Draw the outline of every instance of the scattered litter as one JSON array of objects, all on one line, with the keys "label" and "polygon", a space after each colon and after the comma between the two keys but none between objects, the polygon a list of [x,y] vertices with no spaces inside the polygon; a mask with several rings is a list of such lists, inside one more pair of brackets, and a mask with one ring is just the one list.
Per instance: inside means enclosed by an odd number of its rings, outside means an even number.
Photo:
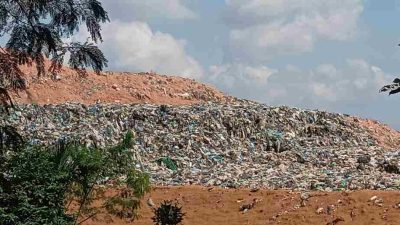
[{"label": "scattered litter", "polygon": [[346,221],[343,219],[345,218],[339,217],[337,218],[332,221],[327,223],[327,225],[335,225],[341,222],[342,222]]},{"label": "scattered litter", "polygon": [[374,201],[379,198],[377,197],[379,196],[375,196],[371,197],[369,201],[373,202]]},{"label": "scattered litter", "polygon": [[177,166],[174,160],[173,160],[169,157],[163,157],[157,160],[157,161],[160,165],[164,165],[169,169],[175,171],[177,170]]},{"label": "scattered litter", "polygon": [[316,210],[316,214],[322,214],[324,212],[324,208],[321,207]]},{"label": "scattered litter", "polygon": [[244,213],[245,213],[249,210],[255,207],[256,203],[260,202],[260,200],[255,198],[256,199],[253,199],[251,203],[243,205],[240,207],[240,211]]}]

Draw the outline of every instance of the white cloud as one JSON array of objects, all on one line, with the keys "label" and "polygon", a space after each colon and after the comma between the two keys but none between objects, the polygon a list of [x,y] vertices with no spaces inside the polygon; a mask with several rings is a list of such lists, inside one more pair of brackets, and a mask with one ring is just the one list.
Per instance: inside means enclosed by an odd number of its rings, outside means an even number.
[{"label": "white cloud", "polygon": [[358,20],[363,10],[363,0],[338,0],[332,1],[310,0],[226,0],[228,11],[226,20],[231,28],[230,36],[231,48],[235,55],[234,57],[240,59],[267,60],[278,54],[294,54],[311,51],[318,40],[330,40],[343,41],[351,39],[356,35]]},{"label": "white cloud", "polygon": [[[267,86],[269,77],[278,72],[278,70],[272,69],[265,66],[252,66],[241,64],[227,64],[225,65],[215,65],[210,67],[210,73],[207,79],[211,82],[218,86],[223,88],[223,90],[230,90],[230,93],[239,91],[235,89],[241,87],[251,88],[254,86],[258,87]],[[245,90],[239,90],[242,91],[247,91]]]},{"label": "white cloud", "polygon": [[256,68],[248,66],[244,68],[244,73],[251,79],[259,81],[267,81],[268,78],[273,74],[277,72],[277,70],[274,70],[264,66],[258,67]]},{"label": "white cloud", "polygon": [[141,22],[131,22],[129,23],[114,21],[112,23],[105,25],[102,32],[104,41],[100,46],[105,53],[110,62],[111,69],[138,71],[148,71],[152,70],[158,73],[173,75],[180,75],[185,77],[198,78],[202,76],[203,72],[202,68],[197,61],[186,53],[185,48],[185,41],[175,39],[172,35],[165,33],[152,31],[148,24]]},{"label": "white cloud", "polygon": [[184,0],[112,0],[102,0],[102,3],[107,10],[111,13],[112,18],[116,18],[123,21],[141,20],[143,21],[154,18],[169,19],[192,19],[197,18],[197,14],[187,7]]},{"label": "white cloud", "polygon": [[[256,100],[270,104],[277,105],[286,105],[297,106],[305,108],[315,108],[336,110],[348,106],[366,105],[373,100],[379,97],[378,91],[384,84],[388,83],[394,78],[387,74],[377,67],[369,64],[363,60],[357,59],[346,60],[346,65],[342,68],[338,68],[331,64],[322,64],[309,71],[305,71],[290,65],[279,71],[262,66],[254,67],[245,66],[241,64],[237,65],[226,65],[214,66],[210,69],[211,77],[210,81],[220,88],[225,91],[230,90],[230,92],[236,96]],[[260,82],[259,76],[263,78]]]}]

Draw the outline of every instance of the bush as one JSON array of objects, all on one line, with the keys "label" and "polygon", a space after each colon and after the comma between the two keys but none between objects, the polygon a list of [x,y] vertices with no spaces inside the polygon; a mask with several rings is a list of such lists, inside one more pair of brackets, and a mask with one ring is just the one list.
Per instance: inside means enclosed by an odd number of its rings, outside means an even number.
[{"label": "bush", "polygon": [[12,225],[16,224],[20,225],[65,224],[70,224],[74,221],[73,217],[66,214],[64,210],[64,195],[67,191],[66,185],[69,181],[70,175],[58,168],[56,155],[49,151],[44,151],[36,148],[34,149],[25,149],[14,155],[11,159],[6,171],[2,171],[0,187],[0,224],[8,225]]},{"label": "bush", "polygon": [[[3,146],[0,152],[0,158],[3,162],[0,166],[0,225],[30,225],[55,224],[60,225],[79,224],[87,219],[95,216],[104,209],[110,213],[128,219],[134,219],[138,217],[137,211],[140,207],[140,199],[150,188],[149,176],[135,169],[135,165],[131,151],[133,134],[129,132],[120,144],[111,148],[102,148],[88,147],[77,142],[66,143],[61,142],[49,147],[40,146],[28,147],[24,145],[7,145],[7,148]],[[106,198],[99,186],[110,180],[118,181],[120,191],[114,196]],[[93,201],[100,198],[105,201],[104,205],[97,207],[92,207]],[[78,206],[71,209],[72,205]]]},{"label": "bush", "polygon": [[159,208],[155,209],[154,208],[154,212],[155,216],[152,218],[155,225],[176,225],[181,224],[182,220],[183,222],[184,213],[182,213],[182,207],[179,207],[177,203],[172,203],[172,201],[164,201]]}]

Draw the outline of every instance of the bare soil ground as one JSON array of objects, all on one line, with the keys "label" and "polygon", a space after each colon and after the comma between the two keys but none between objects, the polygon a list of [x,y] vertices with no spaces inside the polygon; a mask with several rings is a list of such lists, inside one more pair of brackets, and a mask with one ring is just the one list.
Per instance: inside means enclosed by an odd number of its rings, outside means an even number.
[{"label": "bare soil ground", "polygon": [[28,88],[27,92],[21,92],[13,96],[16,101],[20,103],[53,104],[58,104],[68,102],[74,102],[86,104],[105,103],[122,103],[126,104],[135,103],[148,103],[178,105],[184,105],[210,101],[219,102],[228,102],[234,99],[228,96],[208,85],[202,84],[190,79],[174,76],[158,75],[154,73],[106,72],[97,75],[90,71],[86,77],[79,76],[76,72],[68,68],[64,68],[56,80],[48,77],[37,78],[36,71],[33,67],[27,67],[22,70],[27,74]]},{"label": "bare soil ground", "polygon": [[[312,192],[309,199],[305,202],[305,206],[301,206],[302,201],[299,192],[295,192],[280,190],[259,190],[255,192],[248,189],[223,189],[192,186],[184,187],[157,187],[143,199],[140,219],[130,223],[117,218],[101,215],[94,220],[88,220],[84,225],[103,225],[110,224],[123,225],[127,224],[148,225],[153,224],[151,218],[153,214],[146,202],[148,198],[152,199],[156,205],[165,200],[175,200],[183,206],[183,210],[186,214],[183,225],[268,225],[272,224],[293,225],[373,225],[395,225],[400,224],[400,192],[378,191],[335,192],[330,193],[322,192]],[[240,211],[241,206],[255,202],[254,207],[245,212]],[[377,203],[369,200],[375,196],[382,199],[382,203]]]}]

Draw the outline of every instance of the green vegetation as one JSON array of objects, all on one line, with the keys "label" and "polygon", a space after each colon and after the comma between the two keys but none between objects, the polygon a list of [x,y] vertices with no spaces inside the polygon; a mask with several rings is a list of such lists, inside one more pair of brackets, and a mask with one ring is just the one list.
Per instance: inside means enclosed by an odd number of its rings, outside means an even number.
[{"label": "green vegetation", "polygon": [[177,203],[173,203],[172,201],[164,201],[160,206],[159,208],[154,209],[154,213],[153,222],[157,225],[179,225],[183,221],[184,213],[182,213],[182,207],[179,207]]},{"label": "green vegetation", "polygon": [[[0,158],[2,162],[0,166],[0,225],[35,225],[50,224],[65,225],[80,224],[84,221],[95,216],[100,212],[106,212],[126,219],[133,220],[137,218],[140,201],[144,194],[150,190],[149,176],[137,170],[131,152],[133,133],[128,133],[119,145],[109,148],[102,148],[88,147],[76,142],[60,142],[50,147],[40,146],[25,146],[13,128],[3,126],[0,130]],[[106,182],[114,182],[113,190],[119,190],[111,196],[105,196]],[[104,203],[99,206],[94,206],[93,202],[99,199]]]},{"label": "green vegetation", "polygon": [[[67,55],[69,55],[68,64],[82,75],[86,75],[85,68],[90,66],[96,73],[100,73],[107,64],[107,60],[102,52],[95,44],[102,40],[101,32],[101,24],[109,21],[108,14],[103,8],[100,2],[96,0],[65,0],[61,1],[47,0],[0,0],[0,37],[9,38],[5,46],[0,46],[0,102],[7,110],[14,105],[8,91],[15,91],[26,90],[25,74],[20,68],[21,65],[36,66],[38,76],[42,76],[49,72],[54,79],[60,71]],[[82,24],[85,25],[90,35],[91,40],[84,43],[76,42],[65,42],[77,32]],[[47,69],[45,64],[47,59],[51,61],[51,66]]]}]

